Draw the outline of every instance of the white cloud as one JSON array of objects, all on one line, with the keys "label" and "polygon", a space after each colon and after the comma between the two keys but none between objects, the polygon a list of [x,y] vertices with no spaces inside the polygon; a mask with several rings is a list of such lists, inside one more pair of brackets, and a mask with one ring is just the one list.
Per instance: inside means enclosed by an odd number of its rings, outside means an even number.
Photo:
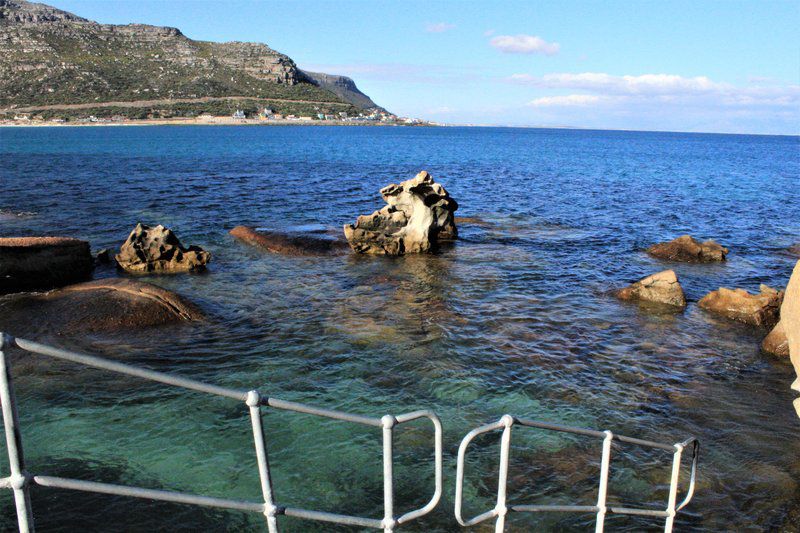
[{"label": "white cloud", "polygon": [[579,105],[583,102],[588,102],[588,97],[595,96],[600,98],[591,103],[600,102],[666,104],[677,104],[719,107],[800,107],[800,85],[765,85],[751,84],[740,86],[714,81],[704,76],[692,77],[664,74],[652,74],[619,76],[603,73],[582,73],[554,73],[537,76],[526,74],[514,74],[509,78],[512,82],[542,89],[580,91],[584,94],[545,96],[533,100],[529,105],[537,106],[558,105]]},{"label": "white cloud", "polygon": [[588,90],[619,94],[662,94],[683,93],[706,93],[726,89],[729,85],[714,82],[705,76],[687,78],[678,75],[654,74],[616,76],[604,73],[585,72],[587,73],[552,73],[539,77],[526,74],[515,74],[510,77],[514,81],[543,88],[559,88]]},{"label": "white cloud", "polygon": [[454,28],[456,28],[454,24],[443,22],[436,23],[429,23],[425,25],[425,31],[429,33],[442,33]]},{"label": "white cloud", "polygon": [[494,29],[488,29],[482,34],[486,37],[489,37],[493,35],[494,35],[495,31]]},{"label": "white cloud", "polygon": [[606,99],[598,95],[575,94],[567,95],[549,96],[537,98],[526,104],[531,107],[582,107],[598,103]]},{"label": "white cloud", "polygon": [[558,53],[560,49],[560,44],[548,42],[540,37],[522,34],[513,36],[507,35],[502,35],[494,37],[489,41],[490,46],[494,47],[504,53],[527,54],[542,54],[550,56]]}]

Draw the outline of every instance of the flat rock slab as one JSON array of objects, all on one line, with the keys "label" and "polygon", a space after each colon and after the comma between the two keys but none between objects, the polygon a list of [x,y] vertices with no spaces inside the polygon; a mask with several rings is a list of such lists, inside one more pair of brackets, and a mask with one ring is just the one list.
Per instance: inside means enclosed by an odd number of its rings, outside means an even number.
[{"label": "flat rock slab", "polygon": [[721,288],[706,295],[697,303],[701,308],[728,318],[756,326],[772,328],[779,322],[781,304],[785,293],[762,285],[759,294],[752,294],[740,288],[735,289]]},{"label": "flat rock slab", "polygon": [[668,242],[660,243],[654,245],[647,249],[647,253],[652,256],[658,258],[672,261],[702,263],[725,261],[728,250],[712,240],[701,242],[688,235],[685,235]]},{"label": "flat rock slab", "polygon": [[175,293],[144,282],[119,278],[113,278],[77,284],[45,293],[19,294],[0,297],[0,330],[15,335],[24,335],[32,331],[45,331],[49,334],[68,335],[149,327],[183,321],[199,320],[204,316],[198,307]]},{"label": "flat rock slab", "polygon": [[313,235],[284,233],[269,231],[258,231],[248,226],[237,226],[229,232],[231,236],[253,246],[275,253],[296,256],[339,255],[348,253],[350,247],[345,241]]},{"label": "flat rock slab", "polygon": [[21,237],[17,238],[0,238],[0,294],[34,290],[46,290],[87,280],[91,278],[93,262],[88,242],[68,237]]}]

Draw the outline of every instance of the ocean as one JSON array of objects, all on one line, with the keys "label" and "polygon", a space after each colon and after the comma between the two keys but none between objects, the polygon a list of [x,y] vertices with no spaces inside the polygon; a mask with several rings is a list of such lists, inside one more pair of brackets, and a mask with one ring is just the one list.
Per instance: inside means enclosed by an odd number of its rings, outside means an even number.
[{"label": "ocean", "polygon": [[[800,241],[800,140],[796,137],[507,128],[349,127],[184,127],[0,128],[0,236],[63,235],[89,240],[93,249],[118,249],[137,222],[172,227],[184,244],[200,245],[213,254],[208,273],[144,278],[193,300],[210,316],[206,321],[137,331],[55,338],[33,324],[31,335],[62,346],[226,386],[260,390],[264,395],[372,416],[430,408],[444,424],[445,492],[437,510],[401,531],[459,531],[453,516],[455,457],[461,438],[471,429],[509,414],[671,443],[695,436],[702,444],[695,498],[676,520],[677,531],[766,530],[788,525],[788,514],[800,506],[800,422],[792,409],[791,364],[759,352],[766,331],[714,316],[696,307],[701,296],[724,285],[756,291],[761,283],[784,288],[797,258],[788,249]],[[15,378],[26,458],[30,472],[259,501],[261,495],[246,405],[73,365],[16,355]],[[294,413],[266,410],[264,421],[277,501],[282,505],[381,518],[382,513],[380,430]],[[434,255],[396,257],[292,257],[263,252],[233,240],[227,232],[240,223],[273,230],[331,232],[383,206],[378,190],[425,169],[459,202],[458,216],[479,217],[485,224],[459,226],[460,241]],[[40,531],[265,531],[263,516],[33,487],[34,514]],[[601,442],[542,430],[513,429],[508,502],[519,504],[595,504]],[[609,479],[609,505],[664,509],[672,454],[615,444]],[[395,505],[402,512],[424,505],[433,489],[430,429],[423,422],[398,430]],[[684,312],[654,311],[616,300],[610,291],[668,267],[676,270],[690,303]],[[495,507],[499,433],[475,441],[467,468],[465,516]],[[716,241],[731,249],[726,263],[693,265],[659,261],[644,254],[646,246],[685,234]],[[553,513],[510,514],[508,531],[580,531],[593,527],[594,515]],[[661,519],[608,515],[608,531],[658,530]],[[281,517],[284,531],[353,531],[328,524]],[[0,529],[16,528],[10,490],[0,494]],[[106,266],[95,277],[119,275]]]}]

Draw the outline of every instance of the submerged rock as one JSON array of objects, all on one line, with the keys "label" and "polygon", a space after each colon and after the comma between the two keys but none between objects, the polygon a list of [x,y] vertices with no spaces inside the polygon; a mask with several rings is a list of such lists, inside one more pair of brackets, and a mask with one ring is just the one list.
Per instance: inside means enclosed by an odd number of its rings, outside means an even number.
[{"label": "submerged rock", "polygon": [[653,302],[682,308],[686,306],[686,301],[684,293],[674,270],[666,270],[661,272],[648,276],[638,281],[627,287],[617,291],[616,296],[623,300]]},{"label": "submerged rock", "polygon": [[433,251],[439,242],[454,240],[458,236],[453,214],[458,206],[441,184],[435,182],[428,172],[422,171],[412,179],[396,184],[391,184],[379,191],[388,205],[370,215],[359,216],[355,224],[344,225],[344,234],[352,249],[358,253],[397,255],[409,253],[423,253]]},{"label": "submerged rock", "polygon": [[454,217],[454,223],[458,225],[469,225],[487,228],[492,227],[492,224],[479,217]]},{"label": "submerged rock", "polygon": [[0,298],[0,331],[6,331],[16,335],[24,335],[32,331],[45,331],[49,334],[66,335],[147,327],[188,320],[199,320],[204,314],[193,304],[175,293],[147,283],[128,279],[113,278],[72,285],[46,293],[20,294]]},{"label": "submerged rock", "polygon": [[333,255],[345,253],[348,249],[347,243],[334,239],[302,234],[294,234],[274,232],[258,231],[251,227],[245,226],[237,226],[228,233],[234,237],[248,244],[262,248],[271,252],[289,255]]},{"label": "submerged rock", "polygon": [[764,339],[761,346],[762,351],[780,357],[789,357],[789,347],[787,338],[782,321],[779,321],[776,325]]},{"label": "submerged rock", "polygon": [[60,237],[22,237],[20,238],[0,238],[0,294],[21,291],[50,289],[90,279],[93,267],[93,261],[88,242],[72,238]]},{"label": "submerged rock", "polygon": [[170,273],[196,271],[203,271],[210,258],[211,254],[196,246],[183,247],[175,234],[170,230],[160,225],[152,227],[139,223],[131,233],[116,256],[117,264],[126,271],[134,273]]},{"label": "submerged rock", "polygon": [[779,320],[781,303],[785,294],[762,284],[759,294],[751,294],[743,289],[735,289],[721,288],[706,295],[697,304],[702,308],[729,318],[755,326],[774,327]]},{"label": "submerged rock", "polygon": [[668,242],[660,243],[654,245],[647,249],[647,253],[654,257],[673,261],[690,262],[718,262],[725,261],[728,250],[712,240],[701,242],[688,235],[685,235]]}]

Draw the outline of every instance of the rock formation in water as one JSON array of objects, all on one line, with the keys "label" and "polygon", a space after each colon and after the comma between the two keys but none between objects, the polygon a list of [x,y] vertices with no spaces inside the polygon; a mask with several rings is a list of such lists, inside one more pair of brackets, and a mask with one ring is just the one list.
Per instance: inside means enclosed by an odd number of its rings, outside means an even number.
[{"label": "rock formation in water", "polygon": [[202,271],[211,258],[209,253],[196,246],[183,247],[175,234],[170,230],[160,225],[151,227],[138,223],[116,256],[117,264],[125,270],[132,273],[171,273],[195,271]]},{"label": "rock formation in water", "polygon": [[153,285],[135,280],[115,278],[76,284],[45,293],[28,293],[8,296],[0,299],[0,331],[7,331],[17,335],[26,335],[44,332],[50,335],[73,335],[94,332],[132,329],[159,325],[188,320],[197,320],[203,318],[203,313],[193,304],[174,293]]},{"label": "rock formation in water", "polygon": [[776,325],[780,317],[780,308],[784,295],[783,291],[778,291],[762,284],[759,294],[751,294],[743,289],[735,289],[721,288],[708,294],[701,299],[698,304],[702,308],[725,317],[752,325],[771,328]]},{"label": "rock formation in water", "polygon": [[422,253],[434,251],[438,243],[456,239],[457,231],[454,220],[454,213],[458,206],[441,184],[435,182],[428,172],[422,171],[412,179],[396,184],[391,184],[381,189],[380,193],[388,205],[370,215],[359,216],[355,224],[348,224],[344,226],[345,237],[354,251],[358,253],[398,255],[409,253]]},{"label": "rock formation in water", "polygon": [[238,226],[230,231],[230,235],[246,243],[266,250],[275,253],[290,255],[334,255],[346,253],[349,248],[346,242],[339,240],[303,234],[295,234],[266,231],[258,231],[251,227],[245,226]]},{"label": "rock formation in water", "polygon": [[708,262],[716,262],[725,261],[728,250],[712,240],[701,242],[688,235],[685,235],[668,242],[660,243],[654,245],[647,249],[647,253],[656,258],[674,261],[703,263]]},{"label": "rock formation in water", "polygon": [[623,300],[641,301],[658,303],[682,308],[686,306],[686,301],[684,292],[674,271],[672,270],[666,270],[661,272],[648,276],[638,281],[627,287],[617,291],[616,296]]},{"label": "rock formation in water", "polygon": [[[790,359],[798,376],[792,385],[793,389],[800,392],[800,261],[798,261],[795,266],[791,277],[787,286],[781,310],[781,320],[788,343],[790,355]],[[800,398],[794,399],[794,406],[799,417],[800,415]]]},{"label": "rock formation in water", "polygon": [[93,261],[88,243],[79,239],[60,237],[23,237],[21,238],[0,238],[0,294],[21,291],[50,289],[90,279],[93,267]]},{"label": "rock formation in water", "polygon": [[764,339],[761,346],[763,352],[780,357],[789,357],[789,347],[787,338],[782,321],[779,321],[776,325]]}]

